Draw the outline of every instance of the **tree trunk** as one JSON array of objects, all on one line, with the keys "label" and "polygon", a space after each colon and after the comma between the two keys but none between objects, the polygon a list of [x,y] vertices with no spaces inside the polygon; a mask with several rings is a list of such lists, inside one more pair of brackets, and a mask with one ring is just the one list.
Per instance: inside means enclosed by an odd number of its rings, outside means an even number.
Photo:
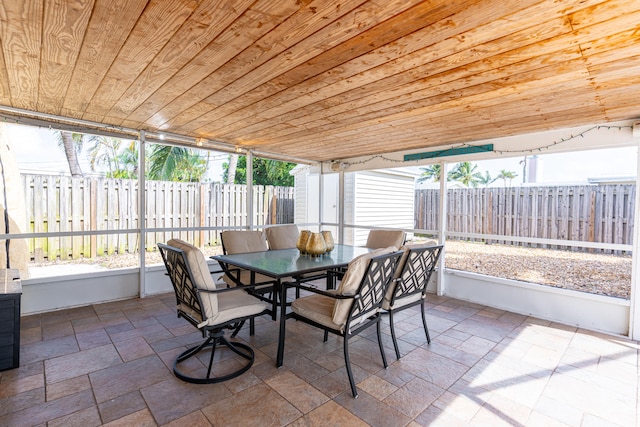
[{"label": "tree trunk", "polygon": [[234,184],[238,160],[238,154],[230,154],[228,169],[227,178],[227,184]]},{"label": "tree trunk", "polygon": [[65,152],[69,167],[70,172],[72,176],[83,176],[81,168],[78,161],[76,147],[73,138],[72,133],[63,131],[61,131],[61,136]]}]

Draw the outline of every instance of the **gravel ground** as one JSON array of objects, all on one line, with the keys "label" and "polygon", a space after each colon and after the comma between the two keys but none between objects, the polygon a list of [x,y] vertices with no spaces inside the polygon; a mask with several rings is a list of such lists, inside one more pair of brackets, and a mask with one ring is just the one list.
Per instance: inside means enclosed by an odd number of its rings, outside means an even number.
[{"label": "gravel ground", "polygon": [[[623,256],[534,248],[527,248],[495,244],[448,241],[445,247],[445,263],[447,268],[467,271],[499,277],[598,294],[629,299],[632,267],[631,256]],[[83,264],[84,268],[92,268],[99,270],[138,266],[138,254],[125,254],[70,261],[59,261],[50,263],[30,264],[31,277],[39,277],[47,274],[47,270],[59,271],[60,267],[72,264]],[[146,254],[146,265],[162,263],[159,252]],[[205,248],[205,257],[220,253],[220,248]]]},{"label": "gravel ground", "polygon": [[632,263],[631,256],[621,256],[604,254],[535,248],[527,248],[505,245],[449,241],[445,247],[445,264],[447,268],[469,271],[504,278],[513,279],[597,294],[629,299],[630,293]]}]

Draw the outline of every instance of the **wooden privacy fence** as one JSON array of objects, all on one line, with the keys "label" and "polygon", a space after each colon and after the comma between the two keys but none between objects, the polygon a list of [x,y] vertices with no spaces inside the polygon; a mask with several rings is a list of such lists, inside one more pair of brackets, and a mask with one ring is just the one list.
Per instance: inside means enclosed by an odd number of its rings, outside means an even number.
[{"label": "wooden privacy fence", "polygon": [[[515,187],[509,188],[449,189],[447,196],[447,230],[454,232],[512,236],[517,237],[571,240],[618,244],[632,244],[635,192],[635,185],[624,185]],[[417,190],[415,200],[416,228],[434,230],[438,228],[439,190]],[[550,247],[543,244],[518,243],[522,245],[536,247]]]},{"label": "wooden privacy fence", "polygon": [[[29,232],[65,232],[136,229],[138,225],[138,182],[134,180],[37,175],[22,174],[22,183],[24,188]],[[220,227],[243,226],[248,224],[247,186],[211,183],[187,183],[156,181],[146,181],[146,228],[151,229],[193,227]],[[137,232],[88,236],[54,237],[27,239],[31,258],[37,262],[59,259],[74,259],[108,254],[137,252],[139,245]],[[294,216],[293,187],[254,186],[253,201],[256,212],[254,219],[255,225],[292,223]],[[173,237],[178,237],[199,246],[214,245],[219,241],[219,230],[196,230],[177,232],[147,232],[145,246],[147,250],[155,250],[157,242],[164,242]]]}]

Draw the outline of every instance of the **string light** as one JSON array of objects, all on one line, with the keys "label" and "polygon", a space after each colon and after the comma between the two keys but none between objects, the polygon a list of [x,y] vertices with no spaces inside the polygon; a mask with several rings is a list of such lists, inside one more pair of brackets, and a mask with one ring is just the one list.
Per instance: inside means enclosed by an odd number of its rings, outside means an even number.
[{"label": "string light", "polygon": [[[634,128],[631,126],[619,126],[597,125],[576,134],[572,134],[568,137],[561,138],[550,143],[542,146],[527,149],[509,150],[493,150],[492,152],[499,155],[507,154],[534,154],[548,150],[555,146],[580,138],[584,138],[585,135],[591,132],[603,129],[609,130],[612,129],[621,130]],[[368,163],[378,159],[392,163],[405,164],[413,162],[419,162],[421,159],[406,162],[402,159],[396,159],[390,158],[384,155],[375,155],[362,160],[349,162],[344,161],[340,162],[345,166],[359,165]],[[464,143],[460,143],[448,148],[451,149],[466,147],[473,147],[473,144]]]}]

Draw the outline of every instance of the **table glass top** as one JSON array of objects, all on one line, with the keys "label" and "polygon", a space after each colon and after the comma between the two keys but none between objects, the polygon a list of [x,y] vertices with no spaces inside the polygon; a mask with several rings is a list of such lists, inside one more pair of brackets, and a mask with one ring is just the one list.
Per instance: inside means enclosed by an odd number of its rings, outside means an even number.
[{"label": "table glass top", "polygon": [[296,249],[273,250],[240,254],[212,256],[212,258],[235,266],[251,270],[276,278],[286,277],[297,274],[324,270],[337,267],[346,266],[351,260],[360,255],[370,252],[369,248],[344,245],[336,245],[333,251],[327,254],[317,257],[302,254]]}]

